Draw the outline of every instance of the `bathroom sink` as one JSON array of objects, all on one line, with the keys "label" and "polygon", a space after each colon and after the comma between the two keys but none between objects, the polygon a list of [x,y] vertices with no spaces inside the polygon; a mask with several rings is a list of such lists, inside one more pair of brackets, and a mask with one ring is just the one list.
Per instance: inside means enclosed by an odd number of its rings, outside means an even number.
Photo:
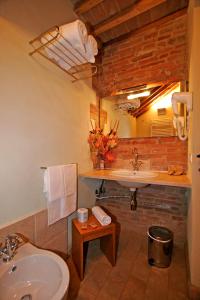
[{"label": "bathroom sink", "polygon": [[114,176],[118,177],[122,177],[127,178],[127,181],[121,180],[117,180],[118,183],[123,186],[127,187],[132,191],[134,191],[136,189],[144,187],[148,185],[148,184],[145,183],[128,181],[128,179],[142,179],[153,178],[157,176],[157,175],[155,172],[151,171],[137,171],[122,169],[118,169],[120,170],[114,170],[110,173]]},{"label": "bathroom sink", "polygon": [[67,293],[69,281],[69,270],[64,260],[57,255],[49,251],[39,249],[29,243],[27,243],[17,249],[17,253],[11,261],[6,263],[0,261],[0,300],[13,300],[11,299],[20,300],[62,300]]},{"label": "bathroom sink", "polygon": [[155,172],[151,171],[137,171],[122,169],[118,169],[120,170],[115,170],[111,171],[111,175],[115,176],[124,177],[129,177],[133,179],[136,178],[152,178],[157,176],[157,174]]},{"label": "bathroom sink", "polygon": [[116,181],[122,186],[127,187],[132,191],[136,190],[134,189],[142,188],[148,185],[149,184],[143,183],[134,182],[126,181]]}]

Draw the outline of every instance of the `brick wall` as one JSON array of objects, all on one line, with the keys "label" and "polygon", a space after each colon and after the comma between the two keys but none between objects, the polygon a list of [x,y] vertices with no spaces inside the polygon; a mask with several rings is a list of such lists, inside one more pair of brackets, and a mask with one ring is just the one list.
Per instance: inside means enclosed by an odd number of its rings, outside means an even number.
[{"label": "brick wall", "polygon": [[[187,204],[187,189],[183,188],[166,186],[150,185],[149,186],[138,190],[138,207],[136,211],[130,211],[130,198],[110,198],[103,200],[98,200],[96,204],[102,206],[116,217],[122,228],[128,228],[137,231],[144,235],[150,225],[159,225],[166,226],[174,232],[175,238],[175,243],[183,243],[186,239],[186,226]],[[120,168],[130,168],[130,161],[133,157],[132,150],[135,146],[138,149],[139,159],[144,160],[144,165],[153,170],[167,170],[168,166],[173,165],[182,165],[186,171],[187,169],[187,142],[182,142],[176,137],[163,137],[155,138],[120,139],[119,146],[115,149],[116,161],[109,167]],[[119,195],[130,195],[129,189],[121,186],[116,181],[106,181],[105,184],[107,196]]]},{"label": "brick wall", "polygon": [[185,10],[183,10],[164,18],[136,31],[129,35],[124,39],[111,44],[104,48],[104,52],[101,58],[101,67],[99,71],[99,75],[93,79],[93,86],[101,97],[109,96],[113,91],[143,84],[170,80],[171,81],[179,81],[187,79],[186,50],[186,33],[187,19]]},{"label": "brick wall", "polygon": [[140,138],[120,139],[117,148],[113,149],[116,156],[116,160],[109,167],[118,168],[131,168],[130,161],[133,157],[132,151],[135,146],[138,149],[139,159],[143,161],[143,169],[148,169],[162,171],[167,171],[168,167],[174,165],[178,165],[183,167],[186,172],[187,168],[187,141],[182,141],[175,137],[152,137],[148,138]]},{"label": "brick wall", "polygon": [[[121,230],[126,229],[132,230],[138,232],[142,235],[146,235],[147,229],[152,225],[164,226],[172,230],[174,234],[174,240],[175,244],[183,244],[186,240],[186,226],[187,204],[187,189],[174,187],[154,185],[150,185],[138,190],[137,198],[138,206],[136,211],[130,210],[130,198],[111,198],[99,200],[96,201],[96,205],[99,205],[116,218],[121,226]],[[129,189],[121,186],[116,181],[105,181],[106,194],[107,196],[120,195],[130,195]]]}]

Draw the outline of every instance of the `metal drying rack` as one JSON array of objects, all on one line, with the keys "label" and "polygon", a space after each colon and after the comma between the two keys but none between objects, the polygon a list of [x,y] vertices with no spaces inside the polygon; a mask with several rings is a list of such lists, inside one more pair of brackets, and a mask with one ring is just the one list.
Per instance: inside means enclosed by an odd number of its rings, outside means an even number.
[{"label": "metal drying rack", "polygon": [[[83,53],[74,48],[72,44],[61,34],[59,26],[55,26],[48,30],[44,32],[28,43],[35,49],[29,53],[30,57],[36,53],[38,53],[45,58],[50,61],[61,69],[65,72],[72,78],[72,82],[76,82],[78,80],[90,78],[97,73],[97,65],[89,63]],[[64,64],[70,65],[70,69],[67,69],[61,66]],[[57,59],[49,57],[47,52],[51,53]],[[62,62],[61,65],[57,62],[59,61]],[[64,43],[61,42],[64,41]]]}]

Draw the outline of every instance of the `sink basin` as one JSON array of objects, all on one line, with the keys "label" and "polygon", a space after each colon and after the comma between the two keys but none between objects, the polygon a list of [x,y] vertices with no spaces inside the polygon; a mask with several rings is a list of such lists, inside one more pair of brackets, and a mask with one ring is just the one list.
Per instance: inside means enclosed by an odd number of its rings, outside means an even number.
[{"label": "sink basin", "polygon": [[147,183],[137,182],[128,181],[128,179],[142,179],[153,178],[157,176],[157,175],[155,172],[151,171],[137,171],[122,169],[118,169],[120,170],[114,170],[110,173],[114,176],[118,177],[122,177],[127,178],[127,181],[123,180],[117,180],[118,183],[123,186],[130,188],[131,191],[133,191],[137,188],[141,188],[146,186],[148,185]]},{"label": "sink basin", "polygon": [[111,175],[122,177],[129,177],[133,179],[136,178],[152,178],[157,176],[157,174],[155,172],[151,171],[137,171],[122,169],[118,169],[120,170],[115,170],[111,171]]},{"label": "sink basin", "polygon": [[69,283],[69,270],[64,260],[57,255],[49,251],[39,249],[29,243],[26,243],[17,250],[18,252],[12,260],[8,263],[0,262],[0,300],[13,300],[11,299],[20,300],[61,300],[66,296]]},{"label": "sink basin", "polygon": [[134,189],[142,188],[148,185],[149,184],[143,183],[134,182],[124,181],[116,181],[122,186],[127,187],[132,191],[136,190]]}]

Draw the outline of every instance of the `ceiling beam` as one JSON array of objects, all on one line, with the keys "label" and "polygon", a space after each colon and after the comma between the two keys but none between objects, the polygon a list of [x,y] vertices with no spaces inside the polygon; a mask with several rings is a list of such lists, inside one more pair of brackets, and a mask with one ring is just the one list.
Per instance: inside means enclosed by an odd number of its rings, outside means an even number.
[{"label": "ceiling beam", "polygon": [[115,16],[110,18],[102,23],[95,26],[94,31],[95,35],[97,35],[102,34],[102,33],[112,29],[113,28],[147,11],[158,5],[163,3],[167,1],[165,0],[140,0],[140,1],[133,5],[128,9],[126,9],[120,13],[116,14]]},{"label": "ceiling beam", "polygon": [[[168,14],[164,17],[159,18],[155,20],[152,23],[152,21],[147,24],[144,25],[146,26],[139,27],[136,29],[134,29],[134,33],[137,34],[139,34],[145,31],[148,25],[148,29],[151,29],[152,27],[159,26],[159,27],[163,24],[181,16],[187,14],[187,8],[183,8],[183,9],[177,11],[172,13],[173,14]],[[120,42],[121,41],[130,37],[133,33],[133,31],[132,31],[125,33],[113,39],[108,40],[108,41],[103,43],[103,46],[106,47],[109,45]]]},{"label": "ceiling beam", "polygon": [[88,11],[99,4],[103,2],[105,0],[88,0],[84,1],[80,1],[76,4],[74,9],[75,13],[77,13],[79,15],[84,13]]},{"label": "ceiling beam", "polygon": [[168,93],[177,87],[178,83],[177,82],[173,82],[160,87],[160,88],[155,91],[155,93],[154,93],[146,99],[146,100],[137,110],[133,111],[132,115],[137,118],[138,117],[148,110],[149,110],[151,104],[160,97],[167,93],[168,91]]}]

